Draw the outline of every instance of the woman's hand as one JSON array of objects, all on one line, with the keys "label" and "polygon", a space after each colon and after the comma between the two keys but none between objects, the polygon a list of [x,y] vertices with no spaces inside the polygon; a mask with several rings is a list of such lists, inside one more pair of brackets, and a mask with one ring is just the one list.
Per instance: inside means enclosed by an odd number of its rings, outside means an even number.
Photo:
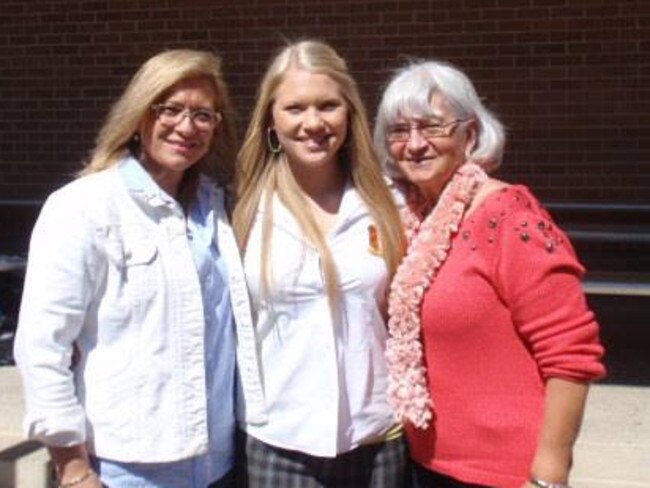
[{"label": "woman's hand", "polygon": [[83,444],[67,447],[60,447],[52,446],[48,447],[49,452],[57,474],[59,488],[104,488],[99,478],[92,468],[86,448]]},{"label": "woman's hand", "polygon": [[77,478],[66,481],[61,480],[58,488],[108,488],[106,485],[102,484],[97,474],[92,471],[88,471],[86,474],[79,478]]}]

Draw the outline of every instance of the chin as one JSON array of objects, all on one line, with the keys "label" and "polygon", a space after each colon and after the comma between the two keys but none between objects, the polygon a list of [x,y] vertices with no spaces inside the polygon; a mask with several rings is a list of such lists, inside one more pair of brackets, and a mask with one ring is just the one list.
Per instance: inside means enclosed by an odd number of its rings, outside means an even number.
[{"label": "chin", "polygon": [[190,166],[194,164],[200,160],[204,155],[194,154],[175,154],[169,158],[170,164],[178,166]]},{"label": "chin", "polygon": [[317,154],[312,153],[308,154],[299,155],[295,160],[299,165],[303,165],[307,167],[316,167],[325,166],[332,158],[331,156],[323,154]]}]

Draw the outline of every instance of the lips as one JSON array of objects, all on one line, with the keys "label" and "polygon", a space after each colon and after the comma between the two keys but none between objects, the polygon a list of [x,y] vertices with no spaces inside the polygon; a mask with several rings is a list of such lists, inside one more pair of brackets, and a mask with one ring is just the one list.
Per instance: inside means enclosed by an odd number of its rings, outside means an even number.
[{"label": "lips", "polygon": [[431,162],[431,158],[424,158],[420,159],[409,159],[405,161],[410,165],[417,166],[421,166],[424,164]]},{"label": "lips", "polygon": [[311,137],[309,138],[300,139],[300,141],[307,149],[312,150],[320,150],[329,148],[329,143],[332,136],[331,135],[327,135],[322,137],[316,138]]},{"label": "lips", "polygon": [[187,153],[191,152],[197,149],[199,145],[195,142],[185,141],[181,141],[167,140],[166,143],[173,148],[176,152]]}]

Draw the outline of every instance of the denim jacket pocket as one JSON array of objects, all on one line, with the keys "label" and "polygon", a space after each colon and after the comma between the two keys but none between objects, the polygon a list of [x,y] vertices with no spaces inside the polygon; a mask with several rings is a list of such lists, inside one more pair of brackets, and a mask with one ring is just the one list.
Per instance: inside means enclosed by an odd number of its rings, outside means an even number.
[{"label": "denim jacket pocket", "polygon": [[145,265],[151,263],[157,254],[157,248],[152,242],[148,242],[144,240],[139,241],[124,242],[124,266],[130,266]]},{"label": "denim jacket pocket", "polygon": [[[155,240],[155,236],[139,226],[116,226],[111,229],[104,246],[108,262],[107,282],[112,292],[110,299],[112,306],[101,311],[105,334],[111,334],[110,341],[117,341],[124,334],[128,334],[149,323],[151,311],[160,306],[159,300],[164,288],[162,284],[165,276],[160,257],[161,249]],[[125,344],[122,354],[125,359],[131,358],[132,351]]]},{"label": "denim jacket pocket", "polygon": [[105,245],[106,252],[109,260],[112,263],[119,269],[123,269],[134,266],[151,264],[158,252],[157,248],[151,237],[139,232],[129,232],[129,228],[121,228],[116,226],[108,231],[109,235]]}]

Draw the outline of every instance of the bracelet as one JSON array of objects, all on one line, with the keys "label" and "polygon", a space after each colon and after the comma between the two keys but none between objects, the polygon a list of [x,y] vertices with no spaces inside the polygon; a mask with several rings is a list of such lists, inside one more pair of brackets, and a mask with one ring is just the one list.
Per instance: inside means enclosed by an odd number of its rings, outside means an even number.
[{"label": "bracelet", "polygon": [[82,483],[88,479],[92,476],[96,474],[95,473],[92,469],[88,469],[88,470],[85,474],[68,482],[58,484],[58,488],[71,488],[78,485]]},{"label": "bracelet", "polygon": [[570,488],[569,485],[561,483],[555,483],[546,481],[532,476],[529,480],[531,484],[538,488]]}]

